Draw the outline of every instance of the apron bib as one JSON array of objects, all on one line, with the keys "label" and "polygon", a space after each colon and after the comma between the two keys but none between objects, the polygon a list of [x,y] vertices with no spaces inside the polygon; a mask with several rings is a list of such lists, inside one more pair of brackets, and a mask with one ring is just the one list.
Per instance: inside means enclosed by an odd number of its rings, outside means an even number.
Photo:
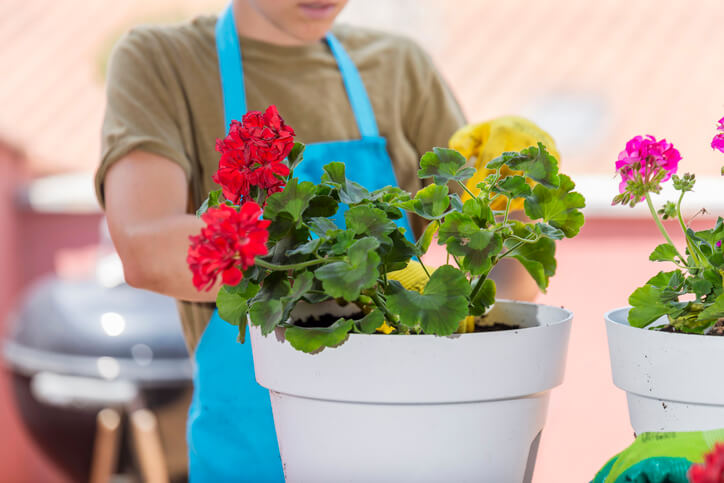
[{"label": "apron bib", "polygon": [[[192,482],[280,482],[284,480],[268,390],[258,385],[255,379],[250,341],[242,345],[237,342],[238,329],[222,320],[215,311],[195,350],[194,394],[189,412],[187,435],[189,451],[189,477]],[[303,181],[320,182],[324,164],[335,161],[345,162],[347,177],[370,190],[397,185],[392,163],[386,149],[386,141],[379,133],[373,110],[358,71],[338,40],[330,32],[325,39],[336,60],[360,133],[360,139],[344,140],[311,144],[306,147],[303,160],[293,173]],[[241,51],[231,6],[228,6],[218,20],[216,28],[216,40],[224,103],[225,126],[228,131],[232,119],[240,119],[247,112]],[[396,222],[406,229],[407,237],[413,237],[408,220],[405,216]],[[342,228],[344,219],[339,212],[335,222]]]}]

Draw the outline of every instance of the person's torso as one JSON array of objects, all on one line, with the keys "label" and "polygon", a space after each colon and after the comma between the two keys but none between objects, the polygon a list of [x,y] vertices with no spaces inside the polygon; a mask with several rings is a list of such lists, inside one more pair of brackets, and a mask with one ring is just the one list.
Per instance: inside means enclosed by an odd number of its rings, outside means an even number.
[{"label": "person's torso", "polygon": [[[306,144],[360,138],[359,131],[335,60],[327,45],[321,41],[312,45],[290,47],[278,46],[246,38],[240,38],[248,110],[262,111],[274,103],[284,119],[297,133],[296,140]],[[176,107],[184,134],[186,155],[193,163],[192,204],[198,206],[209,191],[217,188],[211,179],[218,166],[219,155],[215,149],[215,140],[224,136],[222,95],[214,37],[215,17],[201,17],[188,24],[165,29],[160,44],[167,68],[172,69],[179,94]],[[379,33],[340,25],[333,30],[357,67],[368,92],[381,134],[386,139],[398,182],[402,188],[413,192],[421,187],[417,176],[418,154],[404,132],[404,106],[408,103],[410,70],[414,70],[413,59],[408,55],[409,41]]]},{"label": "person's torso", "polygon": [[[247,109],[262,111],[272,104],[276,105],[285,122],[296,130],[296,140],[307,144],[360,138],[360,133],[335,59],[326,43],[321,41],[312,45],[290,47],[278,46],[246,38],[240,38]],[[216,16],[204,16],[174,27],[154,27],[146,33],[154,37],[160,78],[166,83],[184,142],[184,154],[191,162],[190,197],[189,212],[194,212],[209,192],[218,188],[211,178],[218,168],[219,154],[215,149],[216,140],[225,135],[223,99],[215,41]],[[357,68],[369,96],[381,136],[387,140],[387,147],[399,187],[414,193],[422,186],[417,175],[419,154],[406,132],[407,126],[417,121],[407,114],[420,104],[430,66],[414,43],[404,38],[347,26],[337,26],[333,30]],[[187,343],[192,351],[200,338],[214,309],[214,304],[178,302]],[[420,220],[413,220],[413,231],[421,230]]]}]

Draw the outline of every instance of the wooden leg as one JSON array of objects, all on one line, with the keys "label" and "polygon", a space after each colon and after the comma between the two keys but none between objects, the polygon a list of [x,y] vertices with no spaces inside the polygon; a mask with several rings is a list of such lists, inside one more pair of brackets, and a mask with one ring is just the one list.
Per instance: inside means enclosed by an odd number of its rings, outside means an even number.
[{"label": "wooden leg", "polygon": [[111,479],[111,477],[116,468],[118,458],[120,438],[120,429],[121,417],[117,410],[106,408],[100,411],[97,415],[96,422],[97,422],[90,476],[90,483],[108,483]]},{"label": "wooden leg", "polygon": [[142,480],[147,483],[168,483],[169,479],[164,455],[159,434],[157,420],[154,414],[149,409],[140,409],[133,412],[130,416],[130,424],[132,430],[135,454],[141,471]]}]

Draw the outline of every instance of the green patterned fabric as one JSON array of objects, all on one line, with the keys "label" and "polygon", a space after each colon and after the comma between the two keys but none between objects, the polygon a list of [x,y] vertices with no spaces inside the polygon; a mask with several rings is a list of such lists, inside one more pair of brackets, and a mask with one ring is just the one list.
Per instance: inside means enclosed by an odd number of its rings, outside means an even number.
[{"label": "green patterned fabric", "polygon": [[643,433],[626,449],[607,462],[604,466],[596,475],[591,483],[622,483],[626,482],[641,483],[687,483],[687,473],[690,465],[703,462],[705,454],[711,450],[716,442],[724,442],[724,429],[708,431],[651,433]]}]

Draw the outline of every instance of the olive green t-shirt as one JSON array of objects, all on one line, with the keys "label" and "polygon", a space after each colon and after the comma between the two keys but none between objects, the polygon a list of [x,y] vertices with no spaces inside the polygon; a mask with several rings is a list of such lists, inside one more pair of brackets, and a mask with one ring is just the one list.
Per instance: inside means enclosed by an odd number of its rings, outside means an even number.
[{"label": "olive green t-shirt", "polygon": [[[112,164],[135,149],[163,156],[178,164],[186,174],[193,206],[198,207],[209,191],[218,188],[211,179],[218,167],[219,155],[215,150],[215,140],[225,136],[222,94],[215,45],[216,16],[203,16],[181,25],[140,27],[129,32],[115,47],[109,63],[107,83],[107,105],[102,131],[102,158],[96,177],[96,189],[100,204],[104,204],[103,183],[105,174]],[[450,137],[465,122],[460,108],[429,58],[415,43],[406,38],[366,29],[340,25],[332,28],[359,71],[372,105],[381,135],[387,139],[387,147],[399,186],[413,193],[423,186],[416,174],[421,155],[435,146],[446,146]],[[359,132],[335,59],[324,41],[302,46],[280,46],[242,37],[240,41],[244,69],[247,109],[263,111],[273,103],[287,123],[296,130],[296,140],[306,144],[359,138]],[[178,302],[187,345],[193,350],[213,311],[213,304]],[[420,220],[411,220],[413,230],[419,234],[422,226]]]}]

